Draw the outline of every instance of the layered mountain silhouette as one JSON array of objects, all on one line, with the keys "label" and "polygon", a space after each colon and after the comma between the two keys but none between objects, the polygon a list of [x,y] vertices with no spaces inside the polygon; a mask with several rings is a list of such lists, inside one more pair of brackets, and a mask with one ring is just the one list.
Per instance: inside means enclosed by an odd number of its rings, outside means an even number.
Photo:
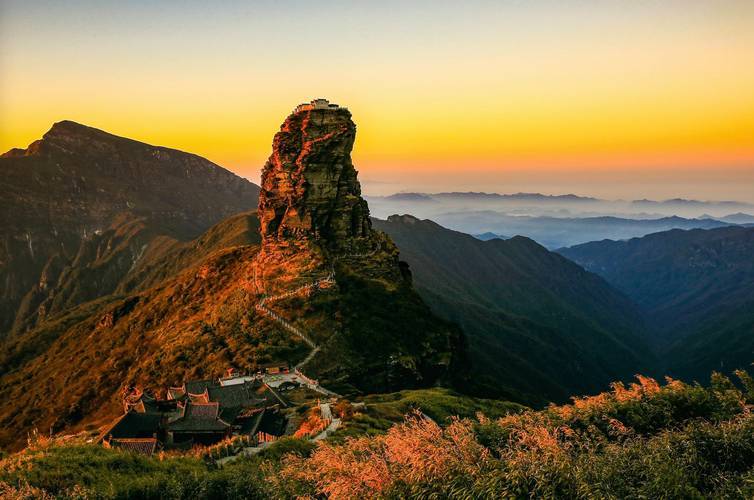
[{"label": "layered mountain silhouette", "polygon": [[446,229],[431,221],[404,215],[374,221],[375,226],[389,234],[401,250],[401,255],[411,267],[417,289],[437,314],[461,325],[465,331],[474,373],[475,390],[514,398],[532,403],[566,399],[575,392],[591,392],[603,388],[612,380],[627,378],[638,372],[650,372],[655,362],[642,335],[644,329],[639,312],[631,302],[602,279],[525,237],[482,241],[469,235]]},{"label": "layered mountain silhouette", "polygon": [[666,362],[666,368],[674,375],[701,379],[712,370],[731,370],[747,366],[754,360],[754,252],[754,228],[727,227],[707,230],[671,230],[625,241],[600,241],[559,250],[561,254],[603,277],[634,300],[645,313],[658,350]]},{"label": "layered mountain silhouette", "polygon": [[[744,223],[750,215],[729,213],[734,206],[743,211],[751,211],[751,206],[744,203],[732,202],[695,202],[691,200],[672,200],[644,205],[620,200],[607,200],[571,195],[544,195],[536,193],[501,194],[489,193],[460,193],[400,193],[388,196],[368,198],[373,216],[384,218],[397,213],[408,213],[422,219],[430,219],[448,228],[474,235],[503,235],[521,235],[531,238],[550,250],[605,239],[625,239],[673,229],[706,229]],[[716,215],[729,214],[725,220],[709,215],[699,216],[707,209]]]},{"label": "layered mountain silhouette", "polygon": [[193,239],[225,217],[256,207],[259,187],[197,155],[134,141],[69,121],[55,123],[43,137],[25,149],[14,149],[0,156],[0,189],[3,193],[0,204],[0,337],[11,331],[21,332],[33,327],[44,319],[118,289],[128,290],[123,281],[144,256],[159,252],[177,242]]},{"label": "layered mountain silhouette", "polygon": [[474,234],[487,232],[509,235],[526,235],[550,249],[554,249],[606,238],[615,239],[624,239],[672,229],[715,228],[730,224],[712,219],[691,219],[675,216],[652,219],[634,219],[610,216],[570,217],[530,216],[508,215],[495,211],[465,211],[442,213],[432,218],[443,225]]}]

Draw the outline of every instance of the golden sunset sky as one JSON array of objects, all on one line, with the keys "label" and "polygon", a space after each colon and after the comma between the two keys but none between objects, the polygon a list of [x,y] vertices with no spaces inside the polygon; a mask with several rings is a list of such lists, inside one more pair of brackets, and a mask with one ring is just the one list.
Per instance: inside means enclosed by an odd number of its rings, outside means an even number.
[{"label": "golden sunset sky", "polygon": [[353,157],[367,194],[383,194],[400,190],[480,190],[506,192],[522,190],[632,198],[685,196],[709,199],[754,199],[754,2],[750,0],[706,0],[386,2],[261,1],[257,2],[99,1],[44,2],[2,0],[0,7],[0,150],[26,145],[41,136],[55,121],[70,119],[126,137],[197,153],[256,182],[270,150],[272,137],[294,105],[320,96],[349,107],[359,128]]}]

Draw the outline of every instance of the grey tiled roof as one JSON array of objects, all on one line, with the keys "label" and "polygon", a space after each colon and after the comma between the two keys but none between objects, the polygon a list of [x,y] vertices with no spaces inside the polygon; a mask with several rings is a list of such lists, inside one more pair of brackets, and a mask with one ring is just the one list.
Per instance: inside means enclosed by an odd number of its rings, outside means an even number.
[{"label": "grey tiled roof", "polygon": [[224,408],[243,408],[254,407],[264,405],[265,401],[264,397],[257,394],[255,390],[258,386],[258,384],[250,382],[227,386],[210,387],[208,390],[209,394],[209,400],[213,402],[218,402]]},{"label": "grey tiled roof", "polygon": [[173,431],[211,432],[223,432],[229,429],[230,425],[220,419],[216,419],[199,417],[184,417],[168,424],[168,430]]},{"label": "grey tiled roof", "polygon": [[184,417],[210,418],[217,418],[219,415],[219,403],[192,403],[187,404],[184,410]]},{"label": "grey tiled roof", "polygon": [[193,394],[200,394],[204,392],[208,387],[214,386],[218,386],[219,384],[216,380],[212,379],[205,380],[199,380],[189,381],[185,383],[185,392]]},{"label": "grey tiled roof", "polygon": [[122,416],[104,435],[122,439],[133,438],[152,438],[154,434],[159,432],[162,415],[153,413],[138,413],[134,411],[130,411]]},{"label": "grey tiled roof", "polygon": [[133,452],[151,456],[154,452],[157,446],[157,438],[146,438],[142,439],[111,439],[110,444],[113,448],[118,448]]},{"label": "grey tiled roof", "polygon": [[225,431],[230,428],[229,424],[219,418],[219,403],[199,404],[187,403],[180,417],[169,423],[167,427],[169,431],[219,432]]}]

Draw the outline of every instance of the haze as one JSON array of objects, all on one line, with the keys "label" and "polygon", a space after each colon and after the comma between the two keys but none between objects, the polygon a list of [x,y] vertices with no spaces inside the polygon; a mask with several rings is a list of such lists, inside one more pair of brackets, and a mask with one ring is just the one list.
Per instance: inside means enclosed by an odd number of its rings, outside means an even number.
[{"label": "haze", "polygon": [[48,2],[2,1],[0,20],[0,150],[23,146],[39,137],[55,120],[70,119],[121,135],[197,153],[255,181],[270,150],[270,138],[296,103],[322,96],[349,107],[359,128],[354,157],[367,194],[382,195],[398,191],[534,191],[629,199],[678,197],[754,201],[754,3],[745,0],[601,2],[464,2],[396,2],[391,5],[344,2],[227,2],[220,10],[205,2]]}]

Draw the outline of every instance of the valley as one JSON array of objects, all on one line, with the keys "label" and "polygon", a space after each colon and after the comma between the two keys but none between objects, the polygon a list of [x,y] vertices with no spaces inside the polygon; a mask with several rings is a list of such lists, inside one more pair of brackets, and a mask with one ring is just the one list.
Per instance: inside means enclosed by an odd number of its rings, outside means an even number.
[{"label": "valley", "polygon": [[518,236],[508,240],[481,241],[468,235],[447,229],[433,222],[405,215],[391,217],[385,221],[375,220],[375,225],[393,238],[410,267],[418,291],[439,316],[459,324],[465,332],[476,381],[482,394],[494,393],[533,404],[567,400],[572,393],[598,391],[611,381],[632,378],[637,371],[651,373],[657,364],[648,346],[643,320],[637,308],[626,298],[601,279],[542,247],[530,239]]},{"label": "valley", "polygon": [[754,259],[754,228],[740,227],[727,227],[717,229],[661,232],[625,241],[601,241],[558,250],[562,254],[601,276],[632,299],[642,310],[651,328],[651,342],[665,361],[663,368],[669,374],[686,378],[701,379],[711,370],[730,371],[749,364],[754,348]]}]

